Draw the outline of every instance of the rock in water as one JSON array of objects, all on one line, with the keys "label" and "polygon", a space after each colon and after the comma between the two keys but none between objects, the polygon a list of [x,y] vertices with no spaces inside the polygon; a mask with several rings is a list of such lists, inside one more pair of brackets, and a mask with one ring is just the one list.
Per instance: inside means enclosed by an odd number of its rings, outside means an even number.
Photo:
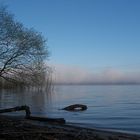
[{"label": "rock in water", "polygon": [[68,106],[64,108],[63,109],[63,110],[70,111],[83,111],[87,110],[87,106],[82,104],[75,104]]}]

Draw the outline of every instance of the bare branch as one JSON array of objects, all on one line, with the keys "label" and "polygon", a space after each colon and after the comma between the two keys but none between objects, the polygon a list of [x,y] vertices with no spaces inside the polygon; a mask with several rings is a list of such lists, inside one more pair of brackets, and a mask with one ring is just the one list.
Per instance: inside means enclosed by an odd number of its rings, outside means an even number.
[{"label": "bare branch", "polygon": [[48,57],[48,51],[46,48],[46,42],[45,40],[40,33],[36,32],[34,29],[30,29],[26,28],[20,23],[14,20],[13,15],[9,14],[6,10],[5,8],[0,8],[0,77],[8,81],[16,81],[39,84],[38,82],[40,82],[41,84],[42,79],[46,76],[45,73],[46,68],[45,67],[43,62],[46,57]]}]

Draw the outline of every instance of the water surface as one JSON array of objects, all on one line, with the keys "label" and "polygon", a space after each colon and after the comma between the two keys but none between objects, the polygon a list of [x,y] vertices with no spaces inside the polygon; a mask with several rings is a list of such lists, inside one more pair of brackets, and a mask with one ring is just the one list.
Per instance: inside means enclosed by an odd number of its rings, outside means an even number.
[{"label": "water surface", "polygon": [[[64,117],[68,123],[74,123],[78,123],[77,124],[93,128],[113,129],[115,130],[132,132],[136,133],[140,133],[140,110],[139,112],[140,106],[140,86],[129,85],[129,86],[112,85],[110,86],[85,86],[54,86],[54,92],[50,94],[45,93],[47,92],[42,92],[34,90],[26,91],[4,90],[0,91],[0,108],[14,107],[20,105],[29,105],[31,108],[32,114],[47,117]],[[85,104],[89,107],[86,111],[80,112],[68,112],[60,109],[68,105],[74,104],[76,103]]]}]

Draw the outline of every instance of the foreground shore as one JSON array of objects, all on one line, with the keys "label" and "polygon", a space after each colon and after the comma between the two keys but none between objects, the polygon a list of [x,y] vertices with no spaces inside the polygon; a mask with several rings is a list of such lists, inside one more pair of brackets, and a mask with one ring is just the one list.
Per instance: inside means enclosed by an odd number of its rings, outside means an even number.
[{"label": "foreground shore", "polygon": [[84,128],[72,126],[67,125],[47,124],[43,126],[39,125],[40,124],[33,121],[22,118],[12,117],[10,116],[0,115],[0,140],[33,140],[31,139],[36,140],[140,140],[140,135],[125,134],[125,133],[112,132],[104,131],[93,129]]}]

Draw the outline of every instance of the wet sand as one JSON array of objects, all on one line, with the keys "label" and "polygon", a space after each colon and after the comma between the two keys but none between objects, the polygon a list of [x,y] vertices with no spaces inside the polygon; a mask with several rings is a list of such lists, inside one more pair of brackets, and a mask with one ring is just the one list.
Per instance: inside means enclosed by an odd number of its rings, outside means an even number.
[{"label": "wet sand", "polygon": [[140,140],[140,135],[136,135],[124,133],[115,132],[99,130],[95,129],[91,129],[80,127],[73,126],[65,124],[65,125],[56,124],[48,123],[44,125],[43,126],[39,124],[39,122],[29,120],[22,118],[11,116],[0,115],[0,140],[44,140]]}]

